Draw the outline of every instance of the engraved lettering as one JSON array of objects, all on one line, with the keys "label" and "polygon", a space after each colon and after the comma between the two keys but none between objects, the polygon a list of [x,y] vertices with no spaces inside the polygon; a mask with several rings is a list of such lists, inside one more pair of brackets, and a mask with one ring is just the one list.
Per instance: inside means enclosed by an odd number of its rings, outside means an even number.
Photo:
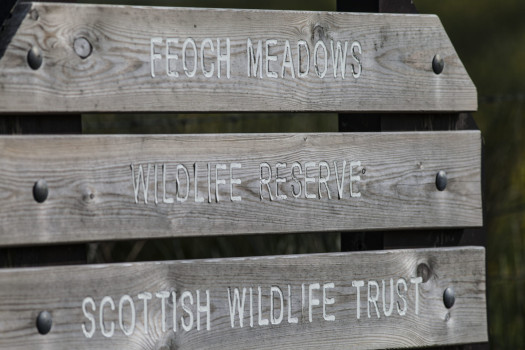
[{"label": "engraved lettering", "polygon": [[302,168],[300,163],[296,162],[295,161],[292,165],[291,170],[291,174],[292,178],[295,182],[297,185],[298,189],[297,193],[294,184],[290,185],[292,186],[292,195],[296,198],[300,197],[302,193],[302,182],[298,180],[295,173],[295,169],[299,168],[299,174],[302,175]]},{"label": "engraved lettering", "polygon": [[135,180],[135,173],[133,164],[131,164],[131,169],[132,181],[134,189],[135,199],[135,203],[138,203],[138,197],[140,189],[140,185],[142,184],[144,200],[144,203],[147,204],[149,181],[149,177],[151,166],[151,164],[148,164],[147,173],[146,178],[144,175],[143,166],[139,165],[138,173]]},{"label": "engraved lettering", "polygon": [[238,288],[234,288],[233,293],[233,299],[232,301],[231,290],[232,289],[228,288],[228,298],[230,314],[231,328],[235,328],[235,315],[238,314],[239,322],[239,328],[243,328],[244,310],[246,291],[246,287],[242,289],[242,299],[240,296],[240,292]]},{"label": "engraved lettering", "polygon": [[357,198],[361,197],[361,193],[357,192],[354,192],[353,185],[353,181],[357,182],[361,180],[359,175],[353,175],[353,168],[356,167],[360,167],[362,162],[358,161],[351,161],[350,164],[350,180],[349,178],[350,186],[350,193],[351,197]]},{"label": "engraved lettering", "polygon": [[335,160],[334,163],[335,175],[337,184],[338,194],[338,199],[342,199],[343,198],[344,180],[344,176],[346,164],[346,160],[343,160],[341,175],[341,180],[339,180],[338,169],[337,163]]},{"label": "engraved lettering", "polygon": [[[318,191],[318,195],[320,200],[322,197],[321,186],[322,188],[321,184],[324,184],[327,193],[328,199],[332,199],[331,198],[330,190],[328,186],[328,182],[330,177],[330,170],[329,165],[326,161],[323,161],[319,162],[319,174]],[[326,175],[327,176],[323,177],[323,168],[327,169],[326,170]]]},{"label": "engraved lettering", "polygon": [[[126,336],[130,336],[133,334],[135,327],[136,320],[135,307],[134,303],[132,299],[129,295],[123,295],[120,300],[119,303],[119,325],[121,329]],[[131,318],[130,327],[126,329],[124,325],[123,318],[123,313],[124,303],[126,303],[126,301],[129,305],[131,314]]]},{"label": "engraved lettering", "polygon": [[155,53],[155,45],[161,45],[162,43],[162,38],[156,37],[150,39],[150,63],[151,75],[154,79],[155,75],[155,60],[161,60],[162,58],[161,54],[157,53]]},{"label": "engraved lettering", "polygon": [[403,278],[399,278],[396,284],[396,291],[403,304],[403,307],[398,300],[397,304],[397,308],[398,314],[403,317],[406,313],[407,309],[407,301],[405,298],[405,294],[403,294],[401,290],[401,285],[406,293],[407,289],[407,284],[405,279]]},{"label": "engraved lettering", "polygon": [[171,294],[167,291],[161,291],[155,294],[157,298],[161,299],[161,317],[162,331],[166,333],[166,321],[165,317],[166,311],[166,300],[169,296]]},{"label": "engraved lettering", "polygon": [[210,48],[211,53],[215,52],[212,40],[208,38],[207,38],[202,41],[200,49],[200,55],[201,69],[204,76],[208,78],[212,77],[212,76],[214,72],[215,64],[212,62],[210,66],[210,71],[206,70],[204,60],[204,51],[207,44]]},{"label": "engraved lettering", "polygon": [[250,39],[247,39],[247,72],[249,78],[253,73],[253,77],[257,77],[257,71],[259,71],[259,78],[262,78],[262,70],[263,58],[262,41],[258,40],[256,53],[254,56],[254,52],[252,42]]},{"label": "engraved lettering", "polygon": [[313,290],[317,290],[321,288],[319,283],[313,283],[315,284],[310,284],[308,290],[309,291],[308,298],[308,303],[309,307],[308,308],[309,322],[312,322],[312,307],[320,305],[320,300],[316,298],[314,298],[313,294]]},{"label": "engraved lettering", "polygon": [[[261,163],[260,166],[260,187],[259,185],[260,199],[262,200],[264,199],[263,192],[263,187],[266,186],[269,196],[270,201],[274,200],[273,199],[270,186],[269,184],[271,180],[272,175],[272,171],[270,165],[267,163]],[[266,168],[268,173],[268,177],[264,177],[264,173],[263,168]]]},{"label": "engraved lettering", "polygon": [[291,291],[291,287],[292,286],[288,285],[288,297],[287,301],[288,311],[288,323],[298,323],[298,318],[296,317],[292,317],[292,300]]},{"label": "engraved lettering", "polygon": [[210,311],[211,313],[210,304],[210,295],[209,290],[205,290],[206,298],[206,306],[201,306],[200,299],[200,290],[196,290],[197,300],[197,312],[196,310],[197,318],[197,330],[200,330],[201,326],[200,325],[200,314],[202,313],[206,313],[206,330],[210,330],[211,326],[210,325],[210,316],[211,318]]},{"label": "engraved lettering", "polygon": [[[191,38],[187,38],[184,42],[182,48],[182,58],[183,68],[185,72],[185,74],[189,77],[194,77],[197,70],[197,49],[195,41]],[[193,66],[192,70],[188,69],[187,62],[187,48],[189,45],[192,47],[193,53]]]},{"label": "engraved lettering", "polygon": [[85,297],[82,303],[82,310],[84,315],[91,323],[91,328],[88,332],[86,325],[82,323],[82,330],[86,338],[92,338],[95,332],[96,323],[95,318],[92,313],[87,311],[87,309],[88,303],[94,313],[96,310],[96,305],[94,299],[90,297]]},{"label": "engraved lettering", "polygon": [[386,300],[385,296],[386,292],[386,287],[385,280],[382,280],[382,299],[384,315],[388,317],[392,314],[394,303],[394,282],[393,278],[390,278],[390,301],[389,305],[390,305],[388,310],[387,312],[386,305]]},{"label": "engraved lettering", "polygon": [[291,51],[290,44],[288,40],[286,40],[285,43],[285,47],[284,51],[283,58],[281,73],[281,78],[284,78],[286,69],[288,68],[291,72],[292,78],[295,78],[295,74],[293,65],[293,61]]},{"label": "engraved lettering", "polygon": [[166,172],[167,172],[166,168],[166,164],[164,164],[162,165],[163,173],[163,181],[162,179],[163,185],[163,203],[170,204],[170,203],[174,203],[174,199],[172,198],[167,198],[166,195],[167,190],[166,179]]},{"label": "engraved lettering", "polygon": [[233,185],[240,185],[242,181],[238,178],[233,178],[233,169],[241,169],[242,165],[239,163],[231,163],[230,166],[230,198],[232,202],[237,201],[241,201],[241,196],[235,196],[233,195],[234,189]]},{"label": "engraved lettering", "polygon": [[[373,304],[378,318],[380,318],[379,308],[378,310],[377,302],[379,298],[379,286],[377,282],[373,280],[369,281],[368,282],[368,299],[367,308],[368,318],[372,317],[371,316],[370,309],[370,305]],[[375,288],[375,296],[372,296],[371,292],[372,286]]]},{"label": "engraved lettering", "polygon": [[418,315],[419,313],[419,284],[423,282],[422,277],[418,277],[416,278],[411,278],[410,281],[411,283],[415,284],[415,314]]},{"label": "engraved lettering", "polygon": [[218,171],[219,169],[224,170],[226,170],[226,165],[224,164],[216,164],[215,171],[215,197],[217,204],[220,200],[219,193],[219,185],[224,184],[226,184],[226,180],[218,178]]},{"label": "engraved lettering", "polygon": [[[314,48],[314,68],[316,73],[319,78],[324,78],[328,69],[328,63],[327,50],[323,40],[318,40]],[[324,49],[323,50],[323,54],[320,58],[324,59],[323,66],[323,70],[321,70],[320,65],[319,67],[318,61],[320,57],[320,48]]]},{"label": "engraved lettering", "polygon": [[[297,44],[298,58],[297,68],[298,72],[298,76],[299,78],[303,78],[307,76],[309,72],[310,66],[310,50],[308,45],[306,41],[302,40],[299,40]],[[301,50],[302,52],[301,47],[304,47],[304,51],[306,52],[306,59],[302,60]],[[302,70],[303,62],[305,62],[306,66],[306,67],[303,72]]]},{"label": "engraved lettering", "polygon": [[204,202],[204,198],[199,196],[198,187],[198,174],[197,163],[194,163],[194,198],[195,202],[201,203]]},{"label": "engraved lettering", "polygon": [[[176,200],[179,202],[184,202],[188,199],[190,187],[190,180],[189,173],[187,169],[184,165],[180,164],[177,165],[176,177],[176,181],[177,193]],[[182,198],[180,195],[182,191],[181,190],[181,182],[179,176],[179,171],[182,170],[186,178],[185,182],[186,184],[186,189],[185,194]]]},{"label": "engraved lettering", "polygon": [[145,293],[141,293],[137,296],[139,300],[143,300],[144,305],[143,312],[144,332],[146,334],[148,334],[148,300],[152,300],[152,294],[148,292],[143,292]]},{"label": "engraved lettering", "polygon": [[361,58],[362,50],[361,46],[359,42],[356,41],[351,44],[351,48],[350,50],[352,54],[352,58],[353,58],[355,62],[351,64],[352,70],[352,74],[355,79],[359,78],[362,72],[362,67]]},{"label": "engraved lettering", "polygon": [[287,165],[286,163],[277,163],[276,166],[276,181],[275,179],[276,187],[276,198],[279,199],[283,199],[281,200],[287,199],[287,195],[283,194],[279,194],[279,185],[280,183],[284,183],[286,182],[286,178],[279,177],[279,169],[285,169]]},{"label": "engraved lettering", "polygon": [[[277,286],[271,286],[270,295],[270,320],[272,325],[276,325],[281,323],[283,319],[284,315],[284,304],[283,295],[281,289]],[[278,317],[276,319],[275,314],[275,309],[274,305],[275,297],[277,294],[280,304],[280,313]]]},{"label": "engraved lettering", "polygon": [[221,62],[226,62],[226,75],[227,79],[230,79],[231,63],[231,56],[230,39],[226,37],[226,52],[225,54],[221,54],[221,43],[220,39],[217,39],[217,77],[221,79]]},{"label": "engraved lettering", "polygon": [[262,293],[261,288],[262,287],[258,286],[258,325],[267,325],[269,324],[269,320],[265,318],[262,317]]},{"label": "engraved lettering", "polygon": [[278,76],[276,72],[270,70],[270,62],[275,61],[273,62],[277,61],[277,56],[269,54],[270,48],[272,46],[277,44],[277,40],[272,39],[270,40],[266,40],[265,45],[266,61],[265,68],[266,72],[266,76],[272,78],[277,78]]},{"label": "engraved lettering", "polygon": [[326,306],[328,305],[332,305],[336,302],[334,298],[329,298],[327,295],[327,289],[334,289],[335,287],[334,283],[326,283],[324,284],[323,285],[323,316],[324,320],[329,321],[335,321],[335,315],[328,315],[326,311]]},{"label": "engraved lettering", "polygon": [[304,177],[304,186],[305,198],[313,199],[317,198],[317,195],[313,193],[308,193],[308,183],[314,183],[316,179],[312,177],[308,177],[308,167],[316,167],[316,163],[314,162],[306,162],[304,168],[305,166]]},{"label": "engraved lettering", "polygon": [[352,281],[352,285],[354,288],[355,286],[357,291],[356,302],[356,313],[357,319],[360,319],[360,288],[364,286],[364,281],[360,280],[358,281]]},{"label": "engraved lettering", "polygon": [[181,306],[183,310],[187,315],[188,322],[186,323],[184,319],[184,316],[181,316],[181,325],[184,330],[187,331],[191,330],[193,327],[194,318],[193,313],[190,307],[187,305],[185,300],[188,299],[190,305],[193,305],[193,301],[194,302],[192,293],[188,291],[184,291],[181,296],[180,300]]},{"label": "engraved lettering", "polygon": [[170,50],[170,48],[171,44],[176,45],[178,45],[178,39],[176,38],[167,38],[166,41],[166,72],[169,77],[179,77],[179,73],[174,70],[172,70],[171,62],[174,61],[178,60],[179,58],[178,54],[172,54]]},{"label": "engraved lettering", "polygon": [[114,333],[115,325],[113,321],[110,322],[110,329],[111,330],[107,331],[104,324],[104,308],[105,304],[109,304],[112,311],[115,310],[115,306],[114,302],[112,298],[108,296],[105,296],[102,300],[100,304],[100,311],[99,320],[101,332],[104,337],[108,337],[108,338],[112,337]]}]

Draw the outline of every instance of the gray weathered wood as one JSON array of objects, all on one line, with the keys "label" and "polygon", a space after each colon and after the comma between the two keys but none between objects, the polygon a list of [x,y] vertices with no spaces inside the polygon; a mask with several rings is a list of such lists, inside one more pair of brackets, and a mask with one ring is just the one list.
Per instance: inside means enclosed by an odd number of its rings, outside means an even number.
[{"label": "gray weathered wood", "polygon": [[[300,232],[446,227],[473,227],[482,225],[480,182],[480,131],[457,132],[404,133],[246,134],[213,135],[99,136],[16,136],[0,138],[0,245],[32,244],[178,236],[221,235],[247,233]],[[33,197],[32,185],[41,178],[47,182],[50,194],[44,203],[37,203]],[[446,191],[436,190],[435,179],[438,170],[445,170],[449,176]],[[261,185],[261,178],[269,179],[269,172],[264,163],[271,167],[270,196],[266,185]],[[190,178],[188,199],[183,202],[176,201],[187,196],[185,168]],[[318,179],[328,177],[326,165],[318,166],[325,161],[331,170],[326,186]],[[305,168],[310,179],[307,186],[308,195],[318,198],[305,198]],[[196,202],[194,163],[197,164],[197,197],[203,202]],[[166,165],[166,203],[164,199],[163,165]],[[278,193],[287,199],[278,199],[276,191],[276,177],[281,178]],[[301,168],[293,168],[297,181],[291,175],[293,163],[298,162]],[[230,184],[230,168],[233,173],[233,193]],[[176,192],[176,174],[178,165],[179,186]],[[143,181],[148,187],[146,204]],[[342,181],[343,160],[347,164]],[[342,192],[342,199],[338,194],[338,179]],[[208,163],[210,167],[210,184],[208,188]],[[157,166],[157,183],[155,187],[155,166]],[[277,163],[287,164],[277,170]],[[351,198],[350,183],[355,197]],[[350,182],[350,169],[354,178]]]},{"label": "gray weathered wood", "polygon": [[[0,113],[15,112],[194,111],[470,111],[478,109],[476,90],[437,17],[432,15],[364,14],[288,11],[200,9],[34,3],[17,5],[14,16],[6,35],[0,43]],[[278,78],[248,76],[247,39],[251,39],[256,52],[258,40],[262,40],[262,66],[265,71],[265,40],[276,40],[276,44],[270,44],[269,55],[277,58],[269,63],[269,70],[277,73]],[[210,72],[215,63],[212,77],[204,77],[199,56],[195,77],[187,77],[182,66],[182,47],[186,38],[193,38],[199,51],[204,40],[209,37],[214,47],[213,53],[207,41],[204,53],[204,69]],[[345,80],[339,67],[334,78],[331,44],[332,39],[337,52],[337,42],[348,43]],[[315,44],[321,40],[328,50],[327,75],[319,79],[314,68]],[[298,40],[304,40],[310,51],[310,69],[306,77],[298,77]],[[221,78],[217,76],[217,39],[221,39],[221,54],[225,53],[227,37],[231,44],[231,78],[226,78],[226,62],[221,63]],[[166,72],[166,43],[168,38],[178,38],[178,44],[173,44],[170,52],[180,57],[171,63],[179,77],[169,77]],[[27,64],[27,53],[34,44],[43,51],[43,65],[35,72]],[[281,77],[286,40],[289,41],[295,76],[291,76],[291,68],[285,68],[285,77]],[[432,71],[432,59],[437,53],[445,59],[445,69],[439,76]],[[152,47],[161,57],[154,64],[155,78],[151,73],[151,38],[160,40]],[[186,64],[189,71],[193,71],[193,51],[190,43]],[[324,57],[319,48],[319,70],[324,71]],[[352,76],[360,70],[353,54],[361,60],[362,68],[359,78]],[[352,42],[360,42],[362,54],[352,47]],[[305,59],[301,71],[307,71]]]},{"label": "gray weathered wood", "polygon": [[[166,349],[349,349],[374,349],[410,347],[487,341],[485,286],[485,250],[479,247],[387,251],[183,261],[0,270],[0,347],[8,349]],[[119,304],[123,295],[129,295],[135,307],[135,327],[131,335],[126,336],[121,329],[119,319]],[[228,293],[233,300],[236,287],[241,298],[245,287],[243,328],[236,311],[232,329]],[[34,324],[37,316],[43,310],[50,312],[53,320],[51,331],[46,335],[39,335]],[[274,292],[274,323],[259,325],[259,286],[261,290],[261,319],[271,319],[270,290],[272,286],[278,287],[284,297],[282,310],[278,292]],[[125,331],[132,332],[131,307],[129,301],[124,301],[122,311],[122,321]],[[407,288],[400,281],[399,290],[406,303],[395,292],[391,316],[385,316],[384,304],[388,313],[390,306],[390,281],[392,277],[395,291],[399,279],[406,280]],[[114,325],[114,334],[110,337],[103,336],[100,321],[101,301],[106,296],[114,300],[115,310],[107,302],[103,307],[104,333]],[[199,293],[201,307],[207,307],[206,290],[210,296],[209,330],[207,312],[200,312],[199,330],[197,330],[197,289]],[[455,304],[449,310],[443,304],[443,291],[451,286],[455,293]],[[193,316],[192,328],[184,331],[182,323],[191,324],[188,314],[182,308],[180,298],[184,292],[192,293],[193,303],[186,296],[183,302]],[[82,307],[85,298],[92,298],[96,308],[86,300],[85,310],[95,318],[95,329],[91,338],[86,338],[82,326],[89,335],[93,328],[89,316],[85,316]],[[145,332],[144,302],[137,296],[141,293],[151,293],[152,297],[147,306],[148,333]],[[360,288],[360,318],[357,320],[357,287],[352,287],[352,281],[364,281],[364,286]],[[162,302],[155,294],[163,291],[170,293],[165,308],[163,331]],[[371,280],[370,297],[374,299],[378,284],[380,291],[376,310],[373,303],[368,303],[368,286]],[[176,332],[173,332],[173,312],[172,292],[176,293]],[[319,306],[312,302],[310,322],[310,287],[312,283],[312,299],[320,299]],[[420,276],[424,282],[419,283],[416,303],[416,283],[410,281]],[[326,293],[325,318],[323,314],[323,288]],[[305,297],[302,303],[302,284],[305,284]],[[252,288],[252,314],[250,310],[250,288]],[[382,297],[384,279],[385,283],[385,304]],[[249,325],[253,314],[253,328]],[[277,322],[282,311],[282,322]]]}]

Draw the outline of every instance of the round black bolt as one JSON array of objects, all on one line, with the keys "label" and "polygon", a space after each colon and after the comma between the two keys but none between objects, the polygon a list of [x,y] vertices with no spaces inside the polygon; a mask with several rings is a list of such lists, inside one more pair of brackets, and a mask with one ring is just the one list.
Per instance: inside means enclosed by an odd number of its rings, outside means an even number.
[{"label": "round black bolt", "polygon": [[36,324],[38,332],[43,335],[47,334],[51,330],[52,324],[52,319],[51,314],[47,311],[43,311],[39,313],[39,314],[36,321]]},{"label": "round black bolt", "polygon": [[30,67],[34,70],[35,70],[39,69],[42,64],[43,60],[41,51],[37,46],[33,46],[28,52],[27,56],[27,60]]},{"label": "round black bolt", "polygon": [[33,194],[34,198],[38,203],[42,203],[47,199],[48,195],[48,189],[47,182],[42,179],[35,182],[33,189]]},{"label": "round black bolt", "polygon": [[436,188],[440,191],[444,191],[447,185],[447,175],[445,171],[441,170],[437,173],[436,178],[436,182],[435,180]]},{"label": "round black bolt", "polygon": [[449,287],[445,289],[443,296],[443,300],[445,307],[449,309],[454,305],[455,301],[455,295],[454,290],[450,287]]},{"label": "round black bolt", "polygon": [[84,59],[90,56],[92,52],[92,47],[89,41],[84,37],[79,37],[74,40],[73,47],[75,52],[80,58]]},{"label": "round black bolt", "polygon": [[435,74],[441,74],[444,68],[444,63],[445,65],[443,58],[438,54],[436,54],[433,59],[432,63],[432,67]]}]

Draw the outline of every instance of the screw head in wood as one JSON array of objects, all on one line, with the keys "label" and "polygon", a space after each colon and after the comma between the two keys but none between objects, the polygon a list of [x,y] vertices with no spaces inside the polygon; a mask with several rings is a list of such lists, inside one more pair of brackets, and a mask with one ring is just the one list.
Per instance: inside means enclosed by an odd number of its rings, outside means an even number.
[{"label": "screw head in wood", "polygon": [[444,191],[447,185],[447,175],[445,171],[441,170],[437,173],[436,178],[436,182],[435,180],[436,188],[440,191]]},{"label": "screw head in wood", "polygon": [[36,182],[35,183],[33,187],[33,195],[36,202],[41,203],[42,203],[47,199],[48,195],[48,188],[47,183],[45,180],[41,179]]},{"label": "screw head in wood", "polygon": [[450,287],[449,287],[445,289],[443,296],[443,300],[445,307],[449,309],[454,305],[455,301],[455,295],[454,290]]},{"label": "screw head in wood", "polygon": [[35,70],[39,69],[42,64],[43,60],[41,51],[37,46],[33,46],[28,52],[27,57],[27,61],[29,66],[34,70]]},{"label": "screw head in wood", "polygon": [[52,319],[51,314],[47,311],[42,311],[37,315],[36,325],[38,332],[43,335],[47,334],[51,330],[52,324]]},{"label": "screw head in wood", "polygon": [[444,68],[444,63],[445,65],[443,58],[438,54],[436,54],[433,59],[432,63],[432,67],[435,74],[441,74]]},{"label": "screw head in wood", "polygon": [[90,42],[84,37],[79,37],[74,40],[73,47],[75,52],[80,58],[84,59],[90,56],[92,52],[92,47]]}]

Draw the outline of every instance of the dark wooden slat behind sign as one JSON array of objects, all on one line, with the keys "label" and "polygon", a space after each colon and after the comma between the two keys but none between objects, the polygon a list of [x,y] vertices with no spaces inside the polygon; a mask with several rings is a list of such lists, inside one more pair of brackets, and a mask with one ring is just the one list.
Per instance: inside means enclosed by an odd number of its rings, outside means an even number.
[{"label": "dark wooden slat behind sign", "polygon": [[[325,231],[482,226],[480,183],[480,131],[458,132],[398,133],[253,134],[134,136],[13,136],[0,138],[0,245],[33,244],[179,236],[224,235],[229,234]],[[39,180],[47,181],[48,197],[42,204],[35,201],[32,187]],[[447,171],[448,183],[445,191],[438,191],[434,182],[439,170]]]},{"label": "dark wooden slat behind sign", "polygon": [[[287,11],[171,8],[35,3],[18,5],[8,32],[14,36],[0,41],[0,112],[64,112],[187,111],[191,112],[246,111],[469,111],[478,109],[476,90],[437,17],[432,15],[369,14]],[[34,45],[42,51],[43,63],[37,70],[32,70],[27,63],[27,53]],[[433,57],[437,54],[444,58],[445,68],[441,74],[435,74],[432,67]],[[248,38],[261,67],[254,75],[251,63]],[[227,39],[230,40],[230,59],[217,60],[218,47],[222,58],[227,50]],[[228,61],[230,65],[230,78],[227,73]],[[257,56],[259,40],[261,56]],[[342,65],[342,55],[347,59]],[[345,78],[341,68],[344,64]]]},{"label": "dark wooden slat behind sign", "polygon": [[3,0],[0,4],[0,29],[4,26],[4,21],[8,19],[11,15],[11,11],[15,5],[17,1],[18,0]]},{"label": "dark wooden slat behind sign", "polygon": [[[487,341],[485,286],[485,250],[479,247],[450,248],[366,252],[225,259],[21,269],[5,269],[0,271],[0,347],[14,349],[52,348],[91,349],[254,349],[377,349],[452,344]],[[51,314],[53,323],[50,333],[39,335],[34,322],[43,309]],[[443,292],[450,287],[454,290],[455,303],[449,310],[444,306]],[[359,280],[364,286],[359,288],[359,312],[357,306]],[[239,309],[244,309],[241,327]],[[143,299],[149,297],[147,307],[146,313]],[[132,307],[136,313],[133,323]],[[175,303],[175,324],[173,309]]]}]

